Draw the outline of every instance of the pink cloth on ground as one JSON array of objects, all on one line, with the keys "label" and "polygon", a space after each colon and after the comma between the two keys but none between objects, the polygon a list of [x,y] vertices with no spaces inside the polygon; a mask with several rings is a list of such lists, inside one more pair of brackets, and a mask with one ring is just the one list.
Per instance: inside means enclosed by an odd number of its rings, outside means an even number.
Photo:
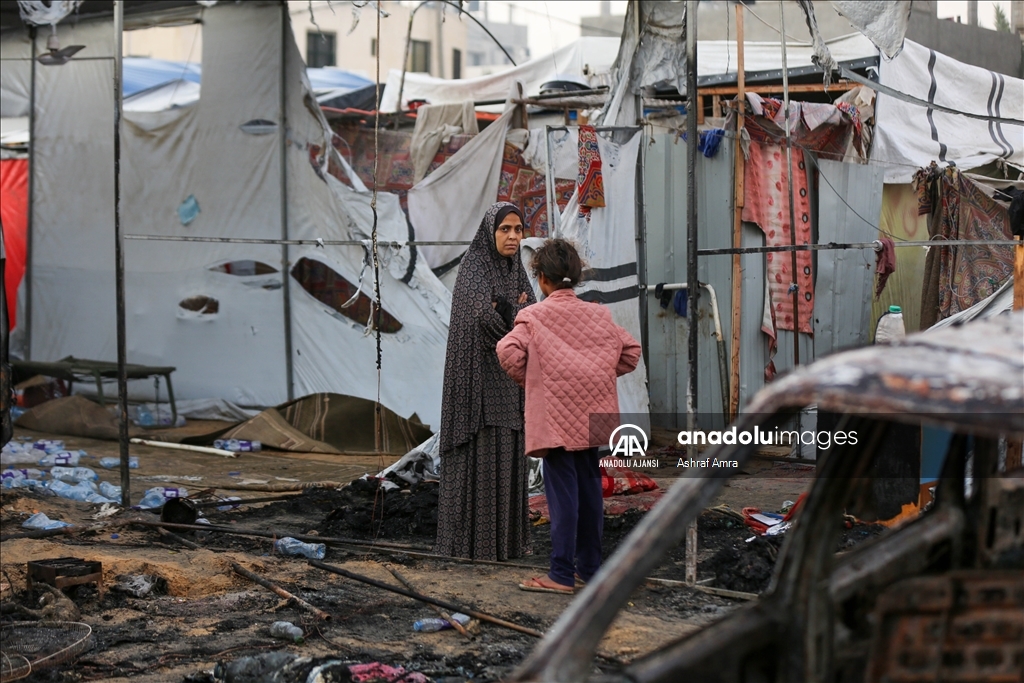
[{"label": "pink cloth on ground", "polygon": [[562,447],[568,450],[579,450],[606,444],[613,429],[619,424],[619,411],[616,378],[635,370],[641,354],[640,344],[614,322],[608,309],[598,304],[581,301],[570,288],[553,292],[541,302],[519,311],[513,330],[496,344],[499,363],[511,377],[526,389],[525,426],[526,455],[542,458],[550,448]]}]

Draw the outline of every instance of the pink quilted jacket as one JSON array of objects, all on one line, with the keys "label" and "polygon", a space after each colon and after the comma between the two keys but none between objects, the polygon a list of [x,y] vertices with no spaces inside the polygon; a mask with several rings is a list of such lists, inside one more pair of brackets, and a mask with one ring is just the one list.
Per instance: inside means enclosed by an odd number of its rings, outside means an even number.
[{"label": "pink quilted jacket", "polygon": [[549,449],[557,447],[575,451],[606,444],[611,432],[617,425],[619,409],[615,378],[635,370],[641,354],[641,346],[630,334],[614,323],[608,310],[601,305],[582,301],[569,289],[555,291],[541,302],[523,309],[516,318],[514,329],[496,344],[499,363],[511,377],[525,388],[525,449],[528,456],[543,457]]}]

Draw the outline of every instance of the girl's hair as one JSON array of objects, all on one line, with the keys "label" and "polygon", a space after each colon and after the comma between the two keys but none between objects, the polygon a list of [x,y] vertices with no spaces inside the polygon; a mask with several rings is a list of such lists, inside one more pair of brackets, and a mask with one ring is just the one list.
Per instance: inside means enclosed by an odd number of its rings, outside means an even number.
[{"label": "girl's hair", "polygon": [[531,269],[535,276],[542,274],[556,285],[556,289],[569,289],[576,286],[581,280],[583,269],[583,263],[575,247],[565,239],[548,239],[534,254],[531,263]]}]

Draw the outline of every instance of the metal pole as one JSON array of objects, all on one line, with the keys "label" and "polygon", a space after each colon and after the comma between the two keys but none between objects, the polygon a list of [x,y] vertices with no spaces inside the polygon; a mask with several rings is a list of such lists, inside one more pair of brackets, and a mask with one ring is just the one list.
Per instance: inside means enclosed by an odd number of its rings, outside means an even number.
[{"label": "metal pole", "polygon": [[114,0],[114,30],[115,34],[114,51],[114,203],[115,265],[116,300],[116,317],[118,384],[120,473],[123,507],[130,507],[129,443],[127,393],[125,301],[125,267],[124,246],[120,222],[120,184],[122,93],[123,65],[122,52],[123,28],[123,0]]},{"label": "metal pole", "polygon": [[[37,44],[37,30],[36,26],[30,26],[31,50],[29,134],[29,141],[28,210],[26,232],[26,243],[25,272],[23,278],[25,285],[25,307],[23,319],[25,330],[25,344],[24,353],[27,360],[32,360],[32,287],[33,272],[32,263],[33,259],[34,205],[35,184],[34,180],[35,170],[35,139],[36,97]],[[17,301],[14,308],[17,315]]]},{"label": "metal pole", "polygon": [[[280,48],[279,132],[280,136],[280,178],[281,228],[282,240],[288,240],[289,236],[288,214],[287,153],[288,122],[287,115],[287,69],[286,48],[290,30],[290,21],[287,2],[282,2],[281,7],[282,22]],[[294,400],[294,383],[292,319],[290,296],[290,256],[288,243],[283,243],[282,248],[282,282],[286,369],[287,397],[289,401]]]},{"label": "metal pole", "polygon": [[553,156],[553,146],[550,138],[552,126],[545,126],[545,135],[546,157],[545,169],[546,181],[546,206],[548,222],[548,236],[555,239],[558,235],[558,225],[560,216],[556,198]]},{"label": "metal pole", "polygon": [[[745,186],[745,159],[740,142],[745,120],[745,50],[744,27],[744,5],[738,2],[735,7],[737,34],[737,123],[736,127],[737,137],[734,149],[734,205],[733,228],[733,248],[742,248],[742,212],[744,204]],[[729,404],[727,420],[731,422],[738,417],[740,385],[742,309],[742,260],[740,254],[734,254],[732,259],[731,282],[732,305],[729,377]]]},{"label": "metal pole", "polygon": [[[396,105],[396,111],[403,111],[402,102],[402,98],[404,90],[404,84],[408,66],[411,43],[411,36],[413,25],[414,16],[423,3],[411,10],[409,17],[402,67],[400,82]],[[378,42],[377,49],[378,61],[380,53],[381,46]],[[379,105],[374,108],[379,110]]]},{"label": "metal pole", "polygon": [[[690,431],[694,431],[698,398],[697,361],[698,346],[697,311],[699,291],[697,265],[698,240],[696,175],[698,139],[697,122],[697,24],[697,11],[698,3],[694,0],[688,0],[686,9],[687,93],[687,235],[688,353],[687,426]],[[691,446],[688,456],[692,459],[696,457],[696,450]]]},{"label": "metal pole", "polygon": [[[698,140],[697,120],[699,101],[697,85],[697,24],[698,0],[688,0],[685,17],[686,26],[687,106],[687,229],[688,360],[687,427],[692,433],[696,428],[696,414],[698,402],[698,319],[697,310],[699,290],[697,264],[698,234],[698,213],[696,179]],[[691,585],[696,583],[697,528],[694,520],[687,529],[685,549],[685,580]],[[695,446],[689,446],[688,457],[692,460],[697,458],[698,452]]]},{"label": "metal pole", "polygon": [[[786,169],[788,192],[790,245],[796,247],[796,230],[793,187],[792,177],[793,173],[791,137],[787,52],[784,19],[784,6],[782,0],[779,1],[780,14],[780,26],[782,57],[782,66],[785,124],[786,158]],[[800,366],[800,354],[799,289],[797,283],[798,274],[797,255],[795,249],[791,254],[791,273],[792,281],[790,286],[793,301],[794,367]]]}]

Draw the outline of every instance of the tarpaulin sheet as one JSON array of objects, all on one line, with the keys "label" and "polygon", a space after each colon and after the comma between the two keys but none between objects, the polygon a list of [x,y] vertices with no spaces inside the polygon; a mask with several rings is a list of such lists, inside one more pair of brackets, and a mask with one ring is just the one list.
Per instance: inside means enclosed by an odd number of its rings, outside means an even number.
[{"label": "tarpaulin sheet", "polygon": [[0,222],[2,222],[6,258],[4,276],[4,294],[6,298],[10,329],[15,329],[17,320],[17,297],[26,266],[26,247],[28,208],[27,204],[28,178],[28,159],[0,159]]},{"label": "tarpaulin sheet", "polygon": [[[431,104],[459,103],[467,100],[476,101],[503,100],[508,96],[510,88],[518,81],[523,83],[523,95],[537,95],[543,83],[569,76],[585,79],[585,75],[606,72],[610,67],[620,40],[616,37],[586,37],[578,40],[545,56],[534,59],[496,74],[479,77],[449,80],[418,73],[405,73],[401,107],[406,108],[410,100],[425,100]],[[388,75],[380,106],[382,112],[398,111],[398,94],[403,71],[393,68]]]},{"label": "tarpaulin sheet", "polygon": [[[1024,126],[989,121],[938,111],[879,92],[875,108],[876,126],[870,161],[887,165],[885,183],[909,183],[916,171],[934,161],[944,164],[953,163],[961,170],[970,170],[1002,158],[1024,169]],[[965,64],[907,39],[902,52],[891,61],[882,61],[879,67],[881,84],[924,101],[975,114],[1024,120],[1024,80]]]}]

